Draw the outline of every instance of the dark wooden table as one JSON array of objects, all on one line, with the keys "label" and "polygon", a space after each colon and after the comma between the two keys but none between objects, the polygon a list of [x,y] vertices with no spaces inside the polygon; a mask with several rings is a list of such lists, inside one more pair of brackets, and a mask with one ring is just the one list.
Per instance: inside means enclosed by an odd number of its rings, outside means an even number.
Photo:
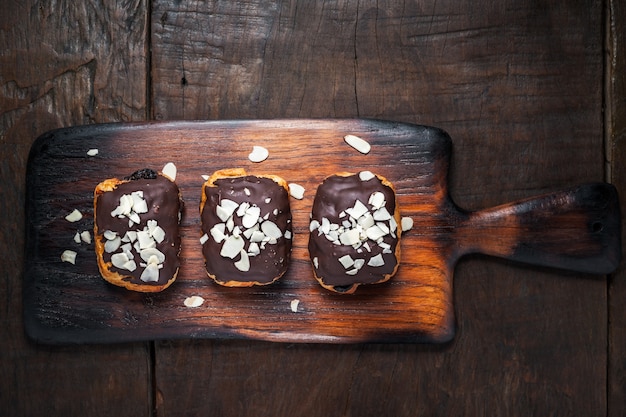
[{"label": "dark wooden table", "polygon": [[624,39],[626,8],[617,1],[493,2],[426,1],[382,2],[255,1],[249,2],[188,1],[44,2],[29,0],[0,5],[0,403],[1,415],[317,416],[538,415],[621,416],[626,414],[626,273],[621,267],[611,276],[595,276],[527,266],[484,256],[465,257],[457,266],[454,281],[457,336],[446,345],[380,344],[337,345],[272,343],[243,340],[182,340],[125,344],[52,347],[34,344],[24,335],[22,315],[25,173],[29,148],[37,136],[53,128],[92,123],[150,120],[333,117],[370,117],[438,126],[451,133],[454,149],[449,191],[462,208],[479,209],[589,181],[610,181],[626,197],[626,65]]}]

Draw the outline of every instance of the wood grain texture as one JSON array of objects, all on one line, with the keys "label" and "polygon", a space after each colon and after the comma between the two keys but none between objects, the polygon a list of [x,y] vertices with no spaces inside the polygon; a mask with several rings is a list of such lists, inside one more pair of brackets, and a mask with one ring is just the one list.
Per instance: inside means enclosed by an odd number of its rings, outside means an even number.
[{"label": "wood grain texture", "polygon": [[[619,1],[609,1],[607,7],[607,39],[606,78],[607,108],[605,129],[607,140],[607,174],[610,181],[621,190],[626,189],[626,147],[624,143],[626,136],[626,79],[624,75],[626,70],[626,8]],[[626,297],[626,275],[623,266],[609,280],[609,343],[608,382],[609,416],[614,417],[626,414],[626,359],[624,355],[626,348],[626,312],[624,308],[624,301]],[[625,204],[625,193],[621,192],[620,197],[621,204]]]},{"label": "wood grain texture", "polygon": [[25,1],[17,3],[4,2],[0,8],[0,167],[0,247],[3,254],[0,260],[0,350],[0,408],[2,415],[149,415],[151,408],[151,396],[149,346],[144,343],[103,348],[92,346],[65,348],[44,347],[33,344],[25,337],[22,317],[22,285],[25,226],[25,175],[29,149],[37,136],[52,128],[97,122],[141,119],[146,115],[145,70],[146,5],[143,1],[105,4],[88,1],[79,3]]}]

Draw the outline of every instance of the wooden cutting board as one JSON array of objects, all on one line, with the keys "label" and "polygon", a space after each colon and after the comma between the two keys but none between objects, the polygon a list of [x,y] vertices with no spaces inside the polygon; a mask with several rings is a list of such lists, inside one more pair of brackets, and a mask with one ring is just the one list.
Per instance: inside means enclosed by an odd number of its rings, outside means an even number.
[{"label": "wooden cutting board", "polygon": [[[621,254],[619,208],[615,188],[603,183],[578,186],[563,191],[476,212],[461,210],[450,199],[446,182],[452,142],[444,131],[430,127],[371,120],[344,120],[293,120],[178,122],[96,125],[55,130],[38,137],[31,150],[26,178],[26,246],[24,288],[24,314],[26,331],[31,338],[42,343],[96,343],[183,338],[248,338],[288,342],[446,342],[454,336],[453,269],[460,256],[476,252],[529,263],[603,275],[616,269]],[[203,175],[231,167],[243,167],[251,174],[272,173],[305,187],[303,200],[292,199],[294,244],[290,269],[277,284],[252,288],[224,288],[207,278],[201,253],[199,207]],[[160,294],[135,293],[106,283],[99,275],[93,244],[74,242],[75,232],[93,229],[93,190],[97,183],[106,178],[123,177],[142,167],[160,170],[168,162],[174,162],[178,169],[177,181],[185,202],[181,228],[182,243],[180,271],[176,283]],[[309,215],[316,188],[325,177],[336,172],[368,170],[383,175],[395,185],[402,216],[413,218],[414,228],[402,235],[402,261],[396,276],[387,283],[360,287],[354,295],[339,295],[323,289],[313,277],[307,250]],[[362,155],[343,141],[346,134],[357,135],[371,144],[371,153]],[[271,155],[262,163],[253,163],[247,158],[254,144],[266,147]],[[198,308],[184,307],[183,300],[196,294],[206,301]],[[66,248],[78,252],[75,265],[61,261],[61,254]],[[76,208],[85,215],[76,223],[67,222],[64,217]],[[292,300],[300,300],[296,311],[291,311]],[[89,149],[98,149],[97,156],[88,156]]]}]

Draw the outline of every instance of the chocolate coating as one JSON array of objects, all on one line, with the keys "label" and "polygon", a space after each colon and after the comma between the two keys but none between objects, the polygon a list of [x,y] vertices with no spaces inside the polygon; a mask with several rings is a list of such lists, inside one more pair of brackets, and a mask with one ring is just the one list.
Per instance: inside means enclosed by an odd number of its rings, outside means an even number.
[{"label": "chocolate coating", "polygon": [[[270,178],[247,175],[239,177],[230,177],[218,179],[214,182],[214,186],[203,186],[203,192],[207,198],[201,213],[202,232],[208,235],[208,239],[203,245],[203,252],[207,273],[220,283],[225,283],[232,281],[265,284],[272,282],[284,274],[287,269],[291,255],[292,239],[284,237],[286,231],[290,234],[292,230],[291,215],[288,192],[285,188]],[[217,216],[216,209],[222,199],[231,200],[239,204],[246,202],[260,207],[260,217],[268,216],[267,220],[274,222],[282,232],[282,237],[278,238],[275,244],[266,244],[258,255],[249,257],[250,267],[248,271],[241,271],[233,264],[239,260],[240,255],[233,259],[227,258],[220,255],[222,244],[215,241],[210,232],[214,225],[224,222]],[[247,229],[242,225],[242,217],[232,216],[235,226],[239,226],[243,230]],[[250,241],[246,238],[246,247]]]},{"label": "chocolate coating", "polygon": [[[311,260],[318,259],[314,267],[316,276],[324,285],[333,287],[336,292],[344,292],[349,289],[355,284],[370,284],[383,281],[395,273],[398,262],[396,254],[400,230],[396,231],[395,236],[388,234],[383,238],[384,242],[390,245],[390,253],[383,253],[383,248],[370,238],[366,241],[370,251],[363,248],[359,251],[352,246],[334,243],[327,238],[324,233],[320,234],[314,229],[310,234],[308,247]],[[339,216],[346,210],[354,206],[356,201],[360,201],[371,209],[368,203],[371,194],[375,192],[382,192],[385,197],[385,206],[388,212],[393,216],[396,210],[395,192],[392,188],[382,183],[378,176],[366,181],[362,181],[357,174],[347,176],[335,175],[326,178],[318,188],[313,203],[311,219],[321,223],[323,218],[327,218],[331,223],[340,224],[347,218]],[[339,258],[349,254],[352,259],[365,259],[365,265],[354,275],[346,274],[347,268],[340,263]],[[366,264],[370,259],[380,254],[383,258],[385,264],[381,266],[370,266]]]},{"label": "chocolate coating", "polygon": [[[161,243],[157,243],[156,248],[166,256],[157,282],[144,282],[140,278],[144,268],[138,265],[142,261],[140,255],[133,247],[132,252],[138,267],[133,272],[110,265],[109,270],[127,276],[124,280],[138,285],[149,286],[160,286],[168,282],[178,270],[180,263],[178,257],[181,245],[181,241],[178,230],[179,216],[182,210],[182,203],[177,185],[162,175],[133,175],[129,178],[134,178],[116,186],[112,191],[105,192],[97,196],[95,205],[96,209],[95,221],[99,236],[107,230],[117,232],[119,236],[124,236],[128,230],[143,230],[147,225],[147,220],[156,220],[158,225],[165,231],[165,238]],[[128,218],[120,218],[109,215],[118,206],[122,195],[129,194],[139,190],[143,191],[143,197],[148,207],[148,213],[139,214],[140,222],[129,227]],[[110,262],[112,254],[104,252],[102,255],[105,262]]]}]

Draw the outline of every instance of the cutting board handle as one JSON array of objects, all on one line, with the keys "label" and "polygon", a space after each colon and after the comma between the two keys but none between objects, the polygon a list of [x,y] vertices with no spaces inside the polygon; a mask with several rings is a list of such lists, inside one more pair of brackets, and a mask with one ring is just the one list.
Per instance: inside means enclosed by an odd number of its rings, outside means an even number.
[{"label": "cutting board handle", "polygon": [[460,244],[460,255],[468,253],[481,253],[532,264],[595,274],[607,274],[613,272],[619,265],[621,254],[621,232],[619,202],[615,187],[605,183],[593,183],[579,186],[554,193],[539,196],[483,210],[467,213],[458,230],[457,240]]}]

